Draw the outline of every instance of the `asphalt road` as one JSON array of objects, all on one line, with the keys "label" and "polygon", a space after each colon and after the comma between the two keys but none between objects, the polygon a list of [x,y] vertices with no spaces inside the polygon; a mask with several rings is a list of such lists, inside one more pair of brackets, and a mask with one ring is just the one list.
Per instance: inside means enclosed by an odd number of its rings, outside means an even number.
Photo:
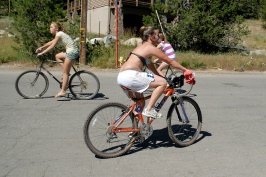
[{"label": "asphalt road", "polygon": [[[50,87],[43,99],[23,99],[16,93],[14,85],[16,77],[22,70],[0,69],[0,77],[0,173],[1,177],[98,177],[159,177],[163,176],[194,177],[264,177],[266,173],[266,104],[265,100],[266,96],[266,73],[253,72],[243,73],[218,71],[196,72],[196,84],[191,93],[198,94],[194,98],[198,103],[202,111],[203,119],[202,131],[197,142],[191,146],[182,148],[177,147],[170,142],[167,135],[165,118],[153,122],[154,134],[140,147],[134,148],[126,155],[110,159],[101,159],[96,157],[86,146],[83,139],[83,125],[89,113],[98,106],[107,102],[120,102],[128,105],[129,101],[116,83],[117,71],[111,70],[95,71],[101,82],[100,92],[94,100],[80,100],[58,99],[52,97],[60,90],[56,83],[50,79]],[[167,102],[162,112],[165,116],[169,106]],[[60,71],[55,73],[60,77]]]}]

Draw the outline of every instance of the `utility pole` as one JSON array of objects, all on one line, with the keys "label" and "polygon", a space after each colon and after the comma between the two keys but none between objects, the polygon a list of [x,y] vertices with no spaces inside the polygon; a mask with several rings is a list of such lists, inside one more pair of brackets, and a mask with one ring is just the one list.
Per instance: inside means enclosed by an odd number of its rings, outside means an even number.
[{"label": "utility pole", "polygon": [[8,14],[10,17],[11,8],[11,4],[10,0],[9,0],[8,9]]},{"label": "utility pole", "polygon": [[80,33],[80,59],[79,63],[81,64],[85,64],[86,58],[86,41],[87,25],[87,0],[82,0],[81,9],[81,16]]}]

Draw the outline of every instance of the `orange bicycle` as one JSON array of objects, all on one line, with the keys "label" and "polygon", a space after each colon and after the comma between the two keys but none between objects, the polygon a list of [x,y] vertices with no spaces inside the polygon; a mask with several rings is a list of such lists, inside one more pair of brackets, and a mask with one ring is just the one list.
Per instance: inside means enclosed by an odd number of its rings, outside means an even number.
[{"label": "orange bicycle", "polygon": [[[104,158],[110,158],[119,156],[127,152],[135,142],[143,143],[142,142],[152,135],[153,131],[152,125],[154,118],[147,117],[147,121],[144,120],[140,106],[140,101],[149,99],[151,96],[150,94],[142,98],[132,98],[133,103],[128,106],[118,103],[113,102],[104,104],[95,109],[88,117],[84,125],[83,131],[84,135],[84,139],[87,146],[94,154]],[[188,93],[179,93],[174,90],[177,88],[181,88],[184,84],[184,75],[179,76],[172,76],[166,79],[169,85],[164,92],[164,96],[160,102],[156,104],[155,109],[157,112],[161,109],[168,98],[171,97],[172,103],[168,111],[166,119],[169,137],[176,144],[182,146],[187,146],[193,144],[197,139],[200,133],[202,125],[202,116],[200,108],[196,102],[190,97],[186,95]]]}]

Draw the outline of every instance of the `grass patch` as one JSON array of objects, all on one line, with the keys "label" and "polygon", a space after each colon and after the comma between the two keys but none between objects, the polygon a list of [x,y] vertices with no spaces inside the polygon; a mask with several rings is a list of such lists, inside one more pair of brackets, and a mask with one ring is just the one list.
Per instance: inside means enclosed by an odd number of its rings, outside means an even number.
[{"label": "grass patch", "polygon": [[[202,54],[191,51],[187,52],[176,51],[178,62],[188,68],[200,70],[211,69],[233,70],[236,71],[245,71],[249,70],[265,71],[266,58],[265,55],[250,55],[249,52],[232,52],[228,53],[208,54]],[[19,44],[15,43],[13,37],[9,37],[16,32],[11,28],[10,23],[10,19],[7,17],[3,18],[2,16],[0,19],[0,32],[1,30],[0,39],[1,46],[0,51],[0,64],[7,63],[14,64],[20,63],[30,65],[35,65],[37,62],[25,56],[24,51],[20,50],[14,50],[14,48],[20,48]],[[105,47],[104,45],[90,46],[89,49],[89,53],[87,57],[87,61],[89,66],[101,68],[116,68],[116,52],[115,43],[109,47]],[[262,22],[258,20],[248,20],[244,23],[248,25],[251,32],[244,40],[242,45],[248,48],[266,50],[266,30],[262,28]],[[134,50],[134,46],[128,46],[119,44],[118,54],[118,58],[123,61],[126,59],[130,51]],[[125,36],[119,40],[124,41],[131,37],[134,37],[132,31],[126,30]],[[98,34],[88,34],[87,36],[89,39],[100,36]],[[103,35],[99,37],[105,37]]]}]

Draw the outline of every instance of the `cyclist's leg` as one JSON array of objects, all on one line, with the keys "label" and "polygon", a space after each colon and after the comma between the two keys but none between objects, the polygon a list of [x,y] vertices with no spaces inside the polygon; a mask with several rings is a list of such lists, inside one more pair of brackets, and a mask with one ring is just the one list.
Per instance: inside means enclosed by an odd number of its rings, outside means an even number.
[{"label": "cyclist's leg", "polygon": [[62,61],[63,63],[66,57],[66,53],[65,52],[61,52],[55,55],[55,57],[56,61],[61,63],[60,64],[63,68],[63,64]]},{"label": "cyclist's leg", "polygon": [[66,95],[66,91],[69,78],[69,73],[74,60],[71,60],[66,58],[63,65],[63,80],[62,87],[61,91],[55,96],[58,97],[64,96]]},{"label": "cyclist's leg", "polygon": [[159,97],[161,96],[167,85],[167,83],[165,79],[159,76],[155,75],[154,74],[154,79],[155,79],[152,83],[151,81],[149,88],[155,88],[152,94],[149,102],[146,108],[147,110],[151,110],[154,106]]},{"label": "cyclist's leg", "polygon": [[[124,91],[128,96],[130,98],[142,98],[145,96],[143,95],[145,94],[131,91],[124,90]],[[142,101],[138,101],[140,102],[138,103],[142,111],[144,109],[145,105],[145,100],[140,100]],[[133,112],[136,116],[137,112],[137,111],[133,111]]]},{"label": "cyclist's leg", "polygon": [[169,66],[168,65],[168,64],[164,62],[162,62],[157,69],[157,72],[162,76],[166,75],[161,71]]},{"label": "cyclist's leg", "polygon": [[158,66],[163,62],[158,58],[153,61],[155,68],[156,68],[160,67]]}]

